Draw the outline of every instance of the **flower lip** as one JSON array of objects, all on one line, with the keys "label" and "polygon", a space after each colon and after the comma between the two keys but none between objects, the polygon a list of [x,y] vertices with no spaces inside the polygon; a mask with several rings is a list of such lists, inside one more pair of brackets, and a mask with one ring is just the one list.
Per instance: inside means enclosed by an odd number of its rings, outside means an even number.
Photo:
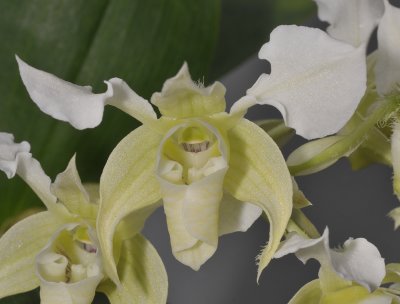
[{"label": "flower lip", "polygon": [[169,131],[165,136],[160,146],[156,168],[160,177],[169,181],[175,184],[190,184],[197,181],[210,174],[227,167],[227,150],[220,133],[218,130],[205,122],[194,119],[176,126]]},{"label": "flower lip", "polygon": [[73,223],[61,227],[53,236],[47,245],[36,257],[36,271],[38,276],[44,284],[73,284],[93,278],[97,277],[99,281],[103,278],[100,252],[97,245],[97,240],[91,228],[85,225]]}]

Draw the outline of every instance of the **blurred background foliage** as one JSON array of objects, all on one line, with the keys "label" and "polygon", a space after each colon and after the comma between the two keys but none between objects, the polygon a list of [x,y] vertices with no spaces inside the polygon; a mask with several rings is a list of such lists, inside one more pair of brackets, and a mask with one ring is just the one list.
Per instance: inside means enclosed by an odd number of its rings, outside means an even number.
[{"label": "blurred background foliage", "polygon": [[[65,168],[70,158],[77,152],[78,168],[84,181],[96,181],[111,150],[128,132],[138,126],[138,121],[111,107],[106,108],[104,120],[98,129],[79,131],[42,113],[30,99],[20,79],[14,53],[35,67],[45,70],[74,83],[93,86],[95,92],[105,91],[104,80],[114,77],[121,77],[141,96],[149,99],[153,92],[159,91],[165,79],[176,74],[183,62],[187,60],[193,78],[204,80],[206,84],[215,80],[258,51],[261,45],[267,41],[270,31],[279,24],[302,24],[315,13],[315,7],[311,0],[206,0],[198,1],[176,0],[20,0],[12,1],[0,0],[0,122],[0,131],[14,133],[17,142],[25,140],[31,143],[33,156],[39,160],[45,171],[52,179]],[[0,224],[28,208],[41,206],[40,202],[30,189],[18,177],[8,181],[4,174],[0,174]],[[37,303],[36,296],[24,295],[1,300],[0,303]]]}]

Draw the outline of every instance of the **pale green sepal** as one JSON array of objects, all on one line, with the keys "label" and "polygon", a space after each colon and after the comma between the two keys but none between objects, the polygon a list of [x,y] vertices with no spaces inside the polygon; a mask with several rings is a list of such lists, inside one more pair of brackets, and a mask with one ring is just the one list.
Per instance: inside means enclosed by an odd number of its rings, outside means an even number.
[{"label": "pale green sepal", "polygon": [[146,126],[141,126],[133,131],[120,142],[111,154],[105,166],[100,182],[100,192],[101,196],[100,207],[97,223],[97,230],[100,246],[103,253],[104,261],[104,268],[107,275],[116,283],[119,281],[113,253],[113,238],[117,225],[124,217],[133,212],[154,204],[160,200],[161,196],[157,179],[155,173],[155,163],[157,150],[161,141],[161,137]]},{"label": "pale green sepal", "polygon": [[[223,193],[223,180],[228,167],[222,169],[196,182],[189,185],[179,185],[173,184],[161,178],[159,178],[164,204],[164,208],[167,220],[173,254],[178,260],[196,270],[215,252],[218,244],[218,228],[220,203]],[[208,244],[209,250],[204,251],[202,246],[198,243],[204,243]]]},{"label": "pale green sepal", "polygon": [[101,292],[105,293],[109,299],[111,304],[163,304],[167,302],[168,282],[167,274],[161,259],[157,252],[150,242],[140,235],[136,235],[132,240],[127,240],[122,244],[121,255],[118,265],[118,271],[121,283],[119,287],[116,286],[109,280],[101,284],[98,289]]},{"label": "pale green sepal", "polygon": [[[49,240],[47,244],[36,257],[36,273],[40,280],[40,296],[42,304],[52,304],[56,303],[65,304],[88,304],[92,303],[98,285],[103,278],[102,267],[102,259],[95,234],[91,227],[77,223],[70,223],[63,226],[55,232]],[[82,241],[79,236],[83,237]]]},{"label": "pale green sepal", "polygon": [[[91,219],[95,219],[97,215],[98,207],[94,202],[92,204],[89,194],[84,186],[81,181],[80,177],[76,168],[76,163],[75,156],[73,156],[64,172],[58,174],[54,182],[51,186],[51,190],[52,192],[72,214],[78,215],[85,218]],[[99,187],[94,187],[97,188],[97,192]]]},{"label": "pale green sepal", "polygon": [[260,128],[250,121],[243,119],[228,133],[229,141],[231,143],[231,158],[229,164],[230,167],[225,178],[225,190],[239,200],[255,204],[263,210],[266,214],[270,223],[270,234],[268,244],[258,257],[259,263],[258,276],[258,280],[263,269],[267,266],[274,254],[285,231],[292,209],[292,181],[284,160],[282,155],[278,147],[270,137]]},{"label": "pale green sepal", "polygon": [[398,228],[400,225],[400,207],[397,207],[389,212],[388,216],[394,221],[394,229],[398,229]]},{"label": "pale green sepal", "polygon": [[0,239],[0,298],[28,291],[39,286],[39,280],[35,273],[35,257],[46,244],[52,235],[58,228],[64,224],[61,220],[48,211],[44,211],[30,216],[19,222],[9,229]]},{"label": "pale green sepal", "polygon": [[358,141],[353,141],[350,137],[337,135],[327,137],[309,142],[301,146],[291,153],[287,159],[287,163],[292,175],[305,175],[314,173],[323,170],[336,162],[339,158],[350,155],[362,142],[362,138]]},{"label": "pale green sepal", "polygon": [[294,129],[287,127],[282,119],[263,119],[265,120],[255,121],[255,123],[268,133],[271,138],[275,141],[280,148],[281,148],[290,141],[290,139],[294,136],[295,132]]},{"label": "pale green sepal", "polygon": [[118,224],[116,233],[121,240],[129,239],[136,235],[140,231],[141,231],[148,217],[158,208],[163,205],[161,200],[153,204],[140,209],[136,210],[132,213],[128,215]]},{"label": "pale green sepal", "polygon": [[380,95],[388,94],[394,91],[400,82],[400,61],[398,58],[398,51],[400,47],[400,8],[397,7],[390,4],[389,0],[384,0],[385,7],[385,11],[378,28],[377,36],[378,40],[377,61],[375,68],[375,75],[377,91]]},{"label": "pale green sepal", "polygon": [[293,207],[297,209],[299,209],[310,206],[312,205],[310,201],[305,197],[304,193],[300,190],[296,181],[294,177],[292,177],[293,189]]},{"label": "pale green sepal", "polygon": [[260,216],[262,213],[262,209],[256,205],[249,203],[240,201],[236,199],[232,196],[227,193],[225,193],[222,199],[219,211],[219,236],[235,232],[244,232],[248,230],[252,225]]},{"label": "pale green sepal", "polygon": [[393,126],[393,131],[391,139],[391,150],[393,170],[394,175],[393,178],[393,184],[394,192],[398,199],[400,200],[400,122],[395,122]]},{"label": "pale green sepal", "polygon": [[317,279],[308,283],[301,288],[294,296],[289,302],[288,304],[319,304],[320,298],[321,298],[321,294],[319,280]]},{"label": "pale green sepal", "polygon": [[177,75],[167,80],[164,84],[161,93],[154,93],[151,98],[151,102],[158,107],[163,116],[178,118],[197,117],[206,116],[225,111],[226,104],[225,101],[225,88],[221,83],[217,82],[210,86],[206,87],[200,83],[196,83],[192,80],[186,63],[185,62]]}]

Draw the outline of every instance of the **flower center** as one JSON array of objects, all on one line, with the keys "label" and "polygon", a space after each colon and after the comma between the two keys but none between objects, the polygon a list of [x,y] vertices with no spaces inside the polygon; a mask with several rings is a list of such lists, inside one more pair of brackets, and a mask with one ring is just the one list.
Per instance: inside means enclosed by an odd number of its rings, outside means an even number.
[{"label": "flower center", "polygon": [[65,229],[59,232],[51,244],[40,253],[37,258],[37,269],[39,274],[45,281],[54,282],[74,283],[90,277],[99,275],[101,271],[99,265],[99,259],[97,255],[97,247],[91,239],[89,235],[87,227],[83,226],[78,226],[72,229]]},{"label": "flower center", "polygon": [[188,126],[182,126],[171,133],[165,140],[161,150],[161,158],[158,169],[159,175],[170,182],[177,184],[184,184],[188,185],[192,183],[200,180],[206,176],[211,174],[226,166],[226,162],[219,148],[219,141],[218,134],[214,131],[199,123],[193,123]]}]

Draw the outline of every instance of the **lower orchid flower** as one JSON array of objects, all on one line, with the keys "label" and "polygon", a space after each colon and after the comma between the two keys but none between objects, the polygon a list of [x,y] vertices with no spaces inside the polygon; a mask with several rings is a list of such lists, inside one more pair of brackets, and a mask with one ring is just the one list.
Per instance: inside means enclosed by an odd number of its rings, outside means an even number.
[{"label": "lower orchid flower", "polygon": [[400,302],[400,298],[395,285],[388,288],[378,286],[391,282],[398,282],[400,278],[397,264],[389,264],[391,269],[390,276],[386,275],[384,260],[376,247],[365,239],[361,238],[355,239],[348,239],[344,244],[342,248],[334,249],[329,249],[329,234],[327,228],[324,233],[320,238],[312,239],[305,238],[295,233],[290,234],[287,238],[281,245],[274,257],[279,258],[291,253],[295,253],[298,258],[304,263],[311,259],[316,259],[321,265],[319,272],[319,279],[314,280],[302,287],[290,301],[289,304],[334,304],[338,303],[355,304],[392,304]]},{"label": "lower orchid flower", "polygon": [[[213,255],[218,245],[218,236],[233,232],[247,230],[263,211],[270,221],[270,235],[268,244],[259,257],[258,278],[271,259],[283,235],[292,211],[292,180],[279,148],[263,130],[243,117],[249,107],[255,104],[272,104],[282,112],[286,124],[307,138],[332,134],[338,130],[337,121],[344,123],[349,119],[365,90],[365,77],[364,46],[358,48],[332,39],[320,30],[294,26],[280,26],[271,33],[271,40],[260,50],[260,57],[271,61],[272,73],[261,77],[242,99],[236,102],[229,113],[225,112],[225,88],[219,81],[208,87],[193,82],[185,63],[176,76],[166,81],[160,93],[154,93],[150,101],[163,115],[158,119],[150,103],[132,91],[124,81],[114,78],[106,82],[108,90],[101,94],[93,94],[89,87],[77,86],[30,66],[18,59],[22,79],[31,97],[41,110],[55,118],[68,122],[78,129],[95,127],[101,122],[104,106],[108,104],[116,106],[144,124],[124,138],[113,151],[105,167],[100,184],[101,201],[98,222],[98,235],[105,259],[105,271],[117,284],[118,278],[113,257],[113,236],[118,223],[129,214],[141,214],[144,219],[163,201],[174,257],[196,270]],[[331,119],[319,119],[317,113],[328,112]]]},{"label": "lower orchid flower", "polygon": [[79,304],[92,303],[96,291],[105,293],[112,304],[129,303],[166,303],[167,281],[165,270],[157,253],[148,241],[139,235],[132,237],[132,231],[126,233],[123,223],[115,234],[117,258],[121,285],[119,289],[109,280],[104,272],[104,258],[96,229],[96,220],[98,212],[98,185],[82,185],[76,169],[74,157],[70,162],[66,170],[58,175],[53,184],[50,179],[43,171],[38,161],[31,156],[29,143],[25,142],[17,144],[11,134],[0,133],[0,169],[11,179],[16,173],[29,185],[44,203],[47,210],[33,214],[18,222],[6,231],[0,239],[0,298],[28,291],[40,286],[41,303]]}]

